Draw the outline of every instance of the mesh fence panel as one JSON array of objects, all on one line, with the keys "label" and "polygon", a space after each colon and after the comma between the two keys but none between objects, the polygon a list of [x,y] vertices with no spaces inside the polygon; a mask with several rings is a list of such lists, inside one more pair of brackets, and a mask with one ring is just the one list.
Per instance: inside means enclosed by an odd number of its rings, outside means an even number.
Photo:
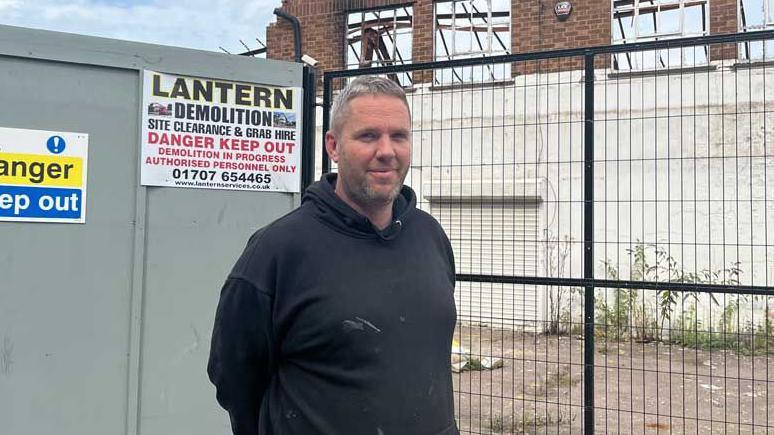
[{"label": "mesh fence panel", "polygon": [[[413,120],[412,163],[405,183],[417,192],[418,206],[441,222],[454,247],[458,278],[455,294],[459,318],[451,355],[457,420],[462,433],[637,433],[663,430],[678,433],[762,433],[774,428],[774,287],[774,151],[770,142],[774,136],[774,75],[770,64],[743,56],[741,47],[769,47],[773,35],[764,31],[757,36],[747,34],[635,45],[625,50],[620,46],[331,73],[325,77],[326,105],[353,76],[374,72],[386,75],[411,71],[414,83],[406,89]],[[661,67],[621,71],[617,64],[625,56],[631,65],[649,65],[647,59],[666,59]],[[700,64],[672,61],[670,57],[710,59]],[[468,80],[446,80],[455,73]]]}]

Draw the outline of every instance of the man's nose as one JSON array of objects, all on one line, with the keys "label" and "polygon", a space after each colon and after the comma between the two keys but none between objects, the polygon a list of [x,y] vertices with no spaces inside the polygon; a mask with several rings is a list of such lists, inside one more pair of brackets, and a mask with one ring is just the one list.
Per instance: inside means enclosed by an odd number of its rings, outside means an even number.
[{"label": "man's nose", "polygon": [[396,156],[395,150],[395,146],[392,140],[389,135],[385,135],[380,138],[377,144],[377,152],[376,157],[379,159],[390,159]]}]

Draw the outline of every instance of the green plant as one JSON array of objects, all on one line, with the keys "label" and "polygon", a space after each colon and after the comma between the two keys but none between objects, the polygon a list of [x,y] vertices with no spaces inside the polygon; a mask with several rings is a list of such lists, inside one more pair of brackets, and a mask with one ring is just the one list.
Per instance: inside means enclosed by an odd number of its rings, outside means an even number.
[{"label": "green plant", "polygon": [[575,385],[580,382],[580,379],[573,378],[570,372],[563,370],[551,373],[547,376],[545,384],[547,388],[569,387]]},{"label": "green plant", "polygon": [[676,326],[672,331],[670,343],[692,348],[710,350],[730,350],[745,355],[774,354],[774,337],[771,333],[771,322],[768,316],[762,322],[755,325],[748,321],[743,328],[738,329],[733,325],[732,318],[738,314],[738,298],[731,303],[727,304],[732,308],[724,307],[719,323],[720,328],[716,329],[711,325],[706,328],[696,314],[697,308],[695,302],[690,305],[677,320]]},{"label": "green plant", "polygon": [[[584,332],[584,325],[582,320],[575,320],[569,310],[570,309],[566,309],[561,312],[559,323],[560,327],[559,332],[560,335],[564,330],[569,335],[579,337],[583,336]],[[579,288],[578,293],[582,296],[583,290]]]},{"label": "green plant", "polygon": [[[613,289],[612,303],[609,299],[609,292],[603,291],[595,297],[596,307],[597,335],[613,340],[633,339],[643,341],[664,340],[690,347],[734,349],[743,352],[755,352],[755,348],[764,347],[771,340],[772,320],[767,304],[764,323],[756,326],[749,324],[742,330],[738,329],[740,304],[757,300],[747,295],[736,295],[729,299],[725,296],[721,302],[714,293],[706,293],[711,307],[719,307],[721,311],[716,331],[713,324],[705,328],[697,314],[700,293],[675,291],[669,287],[668,283],[710,284],[730,286],[739,285],[742,271],[738,262],[732,263],[725,269],[688,272],[662,247],[637,242],[632,248],[625,250],[630,259],[629,281],[665,282],[664,287],[656,291],[655,308],[646,302],[641,289]],[[606,278],[615,280],[620,279],[618,269],[609,259],[603,262]],[[682,302],[679,318],[674,319],[676,308]],[[669,325],[669,337],[664,338],[664,331]]]},{"label": "green plant", "polygon": [[[596,323],[595,334],[609,339],[618,340],[626,339],[631,337],[631,320],[632,306],[637,299],[637,290],[625,289],[618,288],[614,290],[612,303],[608,303],[608,292],[604,290],[595,295],[596,316]],[[607,278],[615,280],[619,280],[619,274],[617,269],[608,261],[603,261]]]},{"label": "green plant", "polygon": [[631,337],[631,308],[637,296],[635,290],[619,289],[615,289],[612,304],[607,304],[607,297],[596,296],[595,301],[597,308],[596,323],[596,334],[613,340],[619,340],[626,339]]},{"label": "green plant", "polygon": [[751,354],[765,354],[774,352],[774,321],[772,321],[772,314],[767,304],[765,311],[766,315],[763,324],[758,324],[752,339]]},{"label": "green plant", "polygon": [[[566,303],[572,300],[574,294],[580,293],[580,288],[574,287],[551,286],[548,292],[549,303],[548,324],[545,332],[549,334],[560,335],[572,333],[573,325],[573,314],[570,310],[571,304]],[[547,275],[553,277],[560,277],[564,276],[573,239],[566,236],[561,240],[557,237],[552,235],[549,230],[545,230],[546,235],[543,241],[545,267]]]},{"label": "green plant", "polygon": [[573,377],[569,370],[569,367],[563,367],[555,371],[547,373],[545,379],[541,382],[534,384],[534,390],[529,393],[535,396],[544,396],[550,391],[560,388],[568,388],[577,384],[582,380],[578,377]]},{"label": "green plant", "polygon": [[479,359],[475,357],[470,357],[472,358],[469,358],[467,363],[464,367],[465,370],[476,371],[480,371],[484,370],[484,367],[480,359]]},{"label": "green plant", "polygon": [[709,338],[699,334],[706,331],[700,330],[701,321],[697,318],[697,302],[694,300],[688,307],[688,309],[683,311],[680,317],[677,321],[676,328],[672,330],[671,342],[677,344],[687,347],[694,348],[699,347],[700,341],[705,344],[708,342]]},{"label": "green plant", "polygon": [[648,342],[657,341],[659,338],[659,326],[655,318],[650,315],[650,311],[643,298],[634,301],[632,308],[632,338],[639,342]]},{"label": "green plant", "polygon": [[487,428],[494,432],[502,433],[507,432],[512,432],[511,427],[511,423],[506,420],[503,416],[498,414],[487,419],[484,424]]},{"label": "green plant", "polygon": [[523,434],[539,428],[556,425],[560,425],[573,422],[577,416],[575,412],[559,412],[555,414],[546,410],[545,415],[530,410],[526,410],[516,415],[504,416],[497,414],[490,417],[485,420],[484,424],[486,428],[495,433]]},{"label": "green plant", "polygon": [[726,301],[724,306],[720,320],[720,327],[722,332],[726,334],[730,334],[735,332],[735,327],[734,320],[736,319],[739,308],[739,301],[740,297],[738,296],[730,301]]}]

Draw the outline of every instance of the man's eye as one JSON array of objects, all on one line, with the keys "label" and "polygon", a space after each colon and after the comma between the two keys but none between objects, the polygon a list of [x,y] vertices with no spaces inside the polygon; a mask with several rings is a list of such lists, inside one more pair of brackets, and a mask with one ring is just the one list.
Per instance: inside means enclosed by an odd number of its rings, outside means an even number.
[{"label": "man's eye", "polygon": [[360,140],[367,141],[371,141],[376,139],[377,137],[377,135],[373,133],[364,133],[359,136]]}]

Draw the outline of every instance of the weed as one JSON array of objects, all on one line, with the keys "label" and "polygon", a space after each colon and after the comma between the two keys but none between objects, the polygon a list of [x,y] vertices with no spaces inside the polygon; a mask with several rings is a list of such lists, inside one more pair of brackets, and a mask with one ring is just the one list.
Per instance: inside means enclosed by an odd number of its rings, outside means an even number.
[{"label": "weed", "polygon": [[487,418],[484,424],[486,428],[490,429],[492,431],[500,433],[512,432],[512,425],[508,420],[499,414],[494,416]]},{"label": "weed", "polygon": [[547,376],[545,384],[547,388],[568,387],[576,385],[580,380],[572,377],[571,373],[564,371],[560,371],[551,373]]},{"label": "weed", "polygon": [[485,427],[495,433],[522,434],[528,431],[547,426],[567,424],[576,420],[577,416],[574,412],[560,412],[556,414],[549,412],[542,414],[531,411],[523,411],[519,414],[505,417],[499,414],[488,418],[484,423]]},{"label": "weed", "polygon": [[467,363],[464,368],[466,370],[476,371],[480,371],[484,370],[484,367],[480,359],[474,357],[470,357]]},{"label": "weed", "polygon": [[[545,332],[549,334],[559,335],[572,334],[573,327],[571,307],[574,295],[581,292],[581,288],[573,287],[551,286],[548,290],[548,322]],[[557,237],[552,235],[550,231],[546,229],[546,236],[543,241],[545,271],[548,277],[561,277],[565,276],[569,254],[573,242],[572,238],[565,236],[562,241]]]},{"label": "weed", "polygon": [[761,324],[754,326],[749,322],[739,332],[729,327],[728,310],[724,309],[720,322],[721,328],[716,330],[711,326],[706,329],[696,315],[696,304],[689,305],[689,307],[677,321],[677,327],[672,330],[670,343],[676,344],[690,348],[710,350],[731,350],[744,355],[754,355],[765,354],[774,352],[774,338],[769,331],[770,323],[767,319]]},{"label": "weed", "polygon": [[[631,259],[630,281],[663,282],[665,288],[656,291],[655,304],[646,302],[641,289],[612,289],[612,301],[608,290],[602,290],[595,296],[595,335],[605,339],[618,341],[632,339],[643,342],[661,341],[693,348],[734,350],[740,353],[749,354],[764,352],[774,353],[773,320],[767,303],[763,324],[752,325],[749,321],[743,328],[740,324],[739,313],[741,303],[750,302],[751,297],[747,295],[736,295],[730,298],[724,297],[722,304],[713,293],[705,294],[710,304],[710,315],[715,307],[721,308],[717,324],[704,324],[697,314],[699,293],[675,291],[669,288],[668,283],[709,284],[732,286],[739,286],[742,272],[738,262],[731,263],[727,268],[713,271],[705,270],[698,272],[687,271],[663,248],[638,242],[633,248],[625,250]],[[619,279],[619,269],[608,260],[603,261],[606,277],[615,280]],[[679,303],[683,304],[681,311],[676,309]],[[605,353],[607,349],[603,347],[601,351]],[[676,311],[680,315],[675,318]]]},{"label": "weed", "polygon": [[558,388],[568,388],[577,384],[580,382],[580,378],[574,378],[570,372],[565,367],[557,371],[548,373],[544,381],[536,386],[533,395],[540,396],[547,394],[548,391],[557,389]]}]

